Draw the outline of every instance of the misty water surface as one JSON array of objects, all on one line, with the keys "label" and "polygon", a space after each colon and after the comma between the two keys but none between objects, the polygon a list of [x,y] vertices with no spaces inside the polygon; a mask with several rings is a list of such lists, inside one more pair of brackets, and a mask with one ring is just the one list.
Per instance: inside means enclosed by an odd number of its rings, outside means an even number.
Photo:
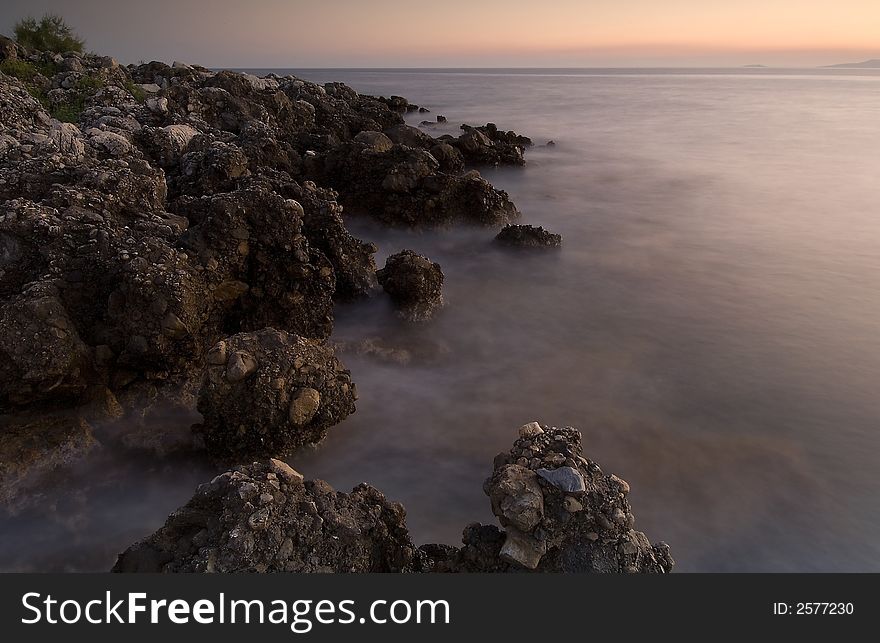
[{"label": "misty water surface", "polygon": [[[516,253],[492,245],[493,230],[461,228],[420,233],[385,230],[359,219],[351,229],[380,246],[379,261],[405,247],[426,254],[444,267],[447,307],[433,323],[413,328],[397,321],[384,297],[337,309],[335,341],[393,349],[393,360],[348,350],[342,354],[359,388],[358,412],[332,430],[323,445],[289,460],[308,477],[322,477],[343,491],[365,480],[406,505],[414,541],[457,543],[467,522],[493,520],[482,486],[496,452],[509,448],[518,426],[532,420],[581,428],[586,455],[630,482],[637,527],[670,544],[680,571],[880,571],[880,398],[875,390],[880,379],[880,126],[880,76],[875,72],[775,72],[473,73],[310,71],[298,74],[316,81],[343,80],[364,93],[401,94],[433,111],[410,120],[446,115],[451,123],[434,133],[454,132],[458,123],[495,123],[557,146],[529,150],[527,168],[482,172],[510,194],[528,221],[564,234],[561,252]],[[81,504],[57,506],[54,516],[24,516],[4,526],[3,568],[107,569],[120,549],[153,530],[213,472],[205,461],[126,461],[106,458],[67,483],[84,485]],[[90,491],[85,481],[114,471],[114,485]]]}]

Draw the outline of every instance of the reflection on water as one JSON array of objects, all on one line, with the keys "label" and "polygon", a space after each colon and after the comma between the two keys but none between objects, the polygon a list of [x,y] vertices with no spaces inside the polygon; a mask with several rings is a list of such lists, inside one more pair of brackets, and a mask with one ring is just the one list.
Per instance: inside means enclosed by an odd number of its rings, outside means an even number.
[{"label": "reflection on water", "polygon": [[[567,76],[349,72],[308,72],[313,80],[344,80],[363,92],[402,94],[455,122],[494,123],[558,145],[529,151],[527,168],[483,172],[510,193],[527,220],[564,234],[561,252],[521,254],[492,246],[492,231],[467,229],[427,232],[387,231],[360,220],[352,224],[360,235],[381,245],[379,261],[404,247],[425,253],[444,267],[448,306],[431,325],[408,326],[396,321],[382,297],[338,309],[336,335],[361,393],[357,413],[331,431],[325,443],[290,460],[309,477],[323,477],[342,490],[366,480],[406,505],[414,540],[456,543],[466,522],[492,519],[481,485],[496,452],[508,448],[517,426],[531,420],[582,428],[587,455],[631,482],[637,523],[652,539],[670,542],[680,570],[767,571],[880,570],[879,400],[874,390],[880,375],[880,200],[877,195],[880,137],[875,118],[880,76],[855,74]],[[107,457],[85,474],[68,482],[68,496],[81,485],[83,509],[52,512],[2,525],[1,567],[108,568],[116,551],[155,528],[210,474],[210,466],[154,459],[123,462]],[[113,482],[94,492],[96,469]],[[366,338],[371,350],[355,350]]]}]

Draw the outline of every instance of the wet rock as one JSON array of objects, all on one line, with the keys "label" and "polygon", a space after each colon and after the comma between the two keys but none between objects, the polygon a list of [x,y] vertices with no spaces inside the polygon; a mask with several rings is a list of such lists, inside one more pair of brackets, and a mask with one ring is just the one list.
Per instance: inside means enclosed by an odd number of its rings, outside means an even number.
[{"label": "wet rock", "polygon": [[335,491],[321,480],[303,482],[301,476],[279,460],[231,469],[199,488],[191,500],[172,514],[162,528],[120,555],[112,571],[119,572],[404,572],[413,570],[416,554],[405,525],[405,513],[401,504],[389,502],[379,491],[363,483],[347,494]]},{"label": "wet rock", "polygon": [[349,372],[345,370],[330,348],[315,341],[272,329],[266,329],[253,333],[243,333],[226,338],[208,353],[204,377],[198,400],[198,408],[204,419],[199,430],[210,453],[220,460],[244,460],[285,455],[304,445],[317,443],[324,437],[328,429],[354,411],[355,392]]},{"label": "wet rock", "polygon": [[561,247],[562,239],[561,235],[550,232],[539,226],[511,224],[505,226],[494,239],[505,246],[528,248],[553,247]]},{"label": "wet rock", "polygon": [[388,258],[384,268],[377,272],[378,281],[391,298],[401,317],[409,321],[428,321],[444,303],[442,294],[443,274],[439,264],[432,262],[427,258],[409,250],[405,250]]},{"label": "wet rock", "polygon": [[371,149],[377,152],[386,152],[392,149],[394,143],[388,136],[381,132],[363,131],[356,135],[354,140],[367,146]]}]

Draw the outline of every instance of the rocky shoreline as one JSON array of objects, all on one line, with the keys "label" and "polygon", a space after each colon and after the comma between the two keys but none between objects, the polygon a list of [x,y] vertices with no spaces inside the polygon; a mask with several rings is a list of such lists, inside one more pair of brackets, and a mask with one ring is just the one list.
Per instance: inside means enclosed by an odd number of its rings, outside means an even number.
[{"label": "rocky shoreline", "polygon": [[[443,308],[442,266],[407,249],[398,249],[378,271],[375,245],[357,238],[346,227],[346,217],[369,217],[384,225],[412,228],[457,225],[486,226],[487,241],[528,248],[560,246],[560,236],[532,226],[506,226],[520,215],[508,195],[481,177],[479,166],[523,165],[530,139],[490,124],[437,138],[404,122],[406,112],[427,112],[402,98],[362,96],[342,83],[315,84],[298,78],[249,74],[157,62],[125,66],[104,55],[28,51],[6,38],[0,40],[0,370],[0,503],[6,513],[20,511],[48,474],[57,476],[101,446],[93,426],[113,418],[134,428],[117,442],[164,453],[183,448],[231,470],[207,484],[154,535],[123,553],[115,569],[126,571],[670,571],[668,549],[633,531],[625,484],[582,457],[577,432],[534,425],[524,426],[512,452],[498,457],[486,490],[504,530],[470,524],[462,548],[411,545],[401,508],[365,484],[344,495],[320,481],[306,482],[279,459],[320,440],[356,408],[357,386],[329,342],[335,306],[363,297],[387,296],[405,321],[427,322]],[[137,433],[138,419],[165,403],[202,416],[187,436]]]}]

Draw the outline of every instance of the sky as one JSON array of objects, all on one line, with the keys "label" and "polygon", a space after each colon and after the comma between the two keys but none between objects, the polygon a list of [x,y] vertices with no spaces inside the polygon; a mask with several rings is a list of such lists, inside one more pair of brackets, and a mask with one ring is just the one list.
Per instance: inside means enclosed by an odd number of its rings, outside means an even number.
[{"label": "sky", "polygon": [[0,33],[11,34],[14,23],[22,17],[52,12],[61,14],[87,42],[89,48],[128,63],[143,60],[185,61],[212,67],[267,68],[360,67],[542,67],[737,66],[757,63],[772,66],[813,66],[880,58],[880,0],[543,0],[435,0],[427,2],[392,0],[153,0],[129,2],[122,0],[1,0]]}]

